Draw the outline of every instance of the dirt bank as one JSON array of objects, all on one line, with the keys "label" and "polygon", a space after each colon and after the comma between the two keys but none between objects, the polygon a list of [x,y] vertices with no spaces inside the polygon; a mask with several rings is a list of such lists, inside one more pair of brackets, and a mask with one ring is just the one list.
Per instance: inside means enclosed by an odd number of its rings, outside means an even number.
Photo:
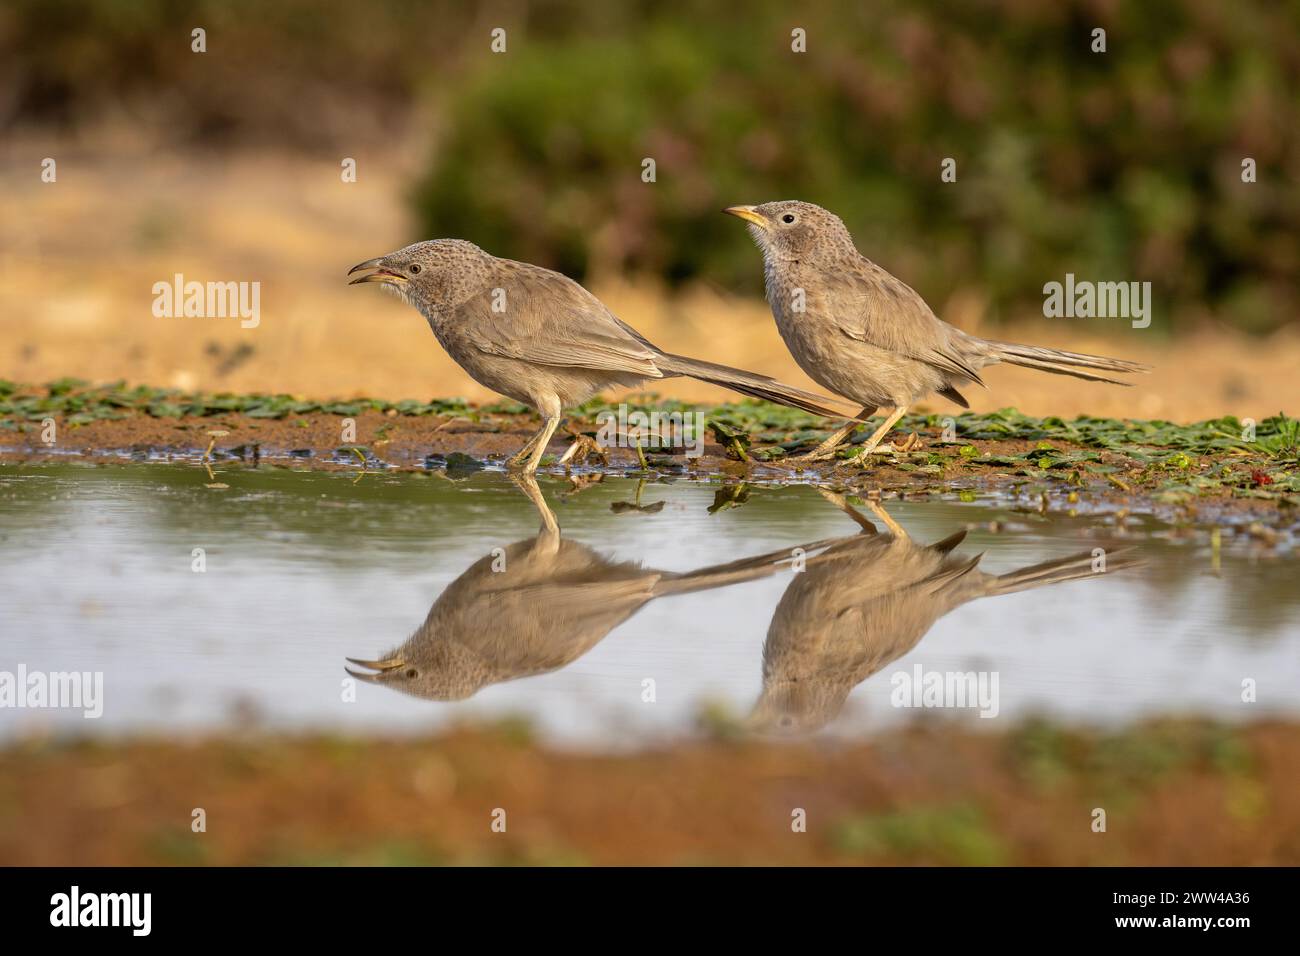
[{"label": "dirt bank", "polygon": [[[1043,501],[1043,507],[1100,507],[1164,513],[1192,521],[1253,521],[1276,527],[1295,525],[1300,517],[1299,423],[1282,415],[1254,424],[1228,418],[1187,425],[1132,420],[1032,418],[1012,410],[952,417],[910,415],[892,435],[893,451],[872,456],[865,466],[851,445],[834,461],[805,464],[791,461],[825,435],[826,421],[764,403],[689,407],[663,402],[643,406],[695,412],[709,426],[701,457],[688,456],[683,448],[646,449],[644,464],[631,447],[609,447],[577,464],[570,471],[711,477],[758,482],[802,481],[833,484],[861,494],[920,496],[1000,491]],[[539,426],[534,414],[512,404],[475,407],[458,400],[320,402],[289,396],[181,394],[171,390],[88,385],[64,381],[44,387],[0,383],[0,462],[162,460],[182,460],[217,468],[253,463],[364,471],[463,470],[504,463]],[[549,469],[574,435],[598,436],[605,407],[595,402],[571,416],[550,446]],[[854,441],[860,445],[869,431],[861,428]]]},{"label": "dirt bank", "polygon": [[[1294,865],[1300,862],[1300,792],[1293,784],[1300,758],[1300,726],[1269,723],[1234,729],[1196,723],[1159,723],[1112,734],[1074,732],[1032,722],[1001,736],[919,728],[853,744],[780,744],[717,737],[636,755],[596,756],[549,751],[532,744],[526,728],[512,725],[399,742],[328,738],[62,745],[35,741],[0,752],[0,862],[7,864],[165,864],[430,863],[769,864]],[[191,830],[195,807],[206,813],[206,833]],[[506,833],[492,832],[493,812],[505,810]],[[1106,811],[1106,832],[1091,828],[1098,807]],[[807,832],[791,830],[802,809]]]}]

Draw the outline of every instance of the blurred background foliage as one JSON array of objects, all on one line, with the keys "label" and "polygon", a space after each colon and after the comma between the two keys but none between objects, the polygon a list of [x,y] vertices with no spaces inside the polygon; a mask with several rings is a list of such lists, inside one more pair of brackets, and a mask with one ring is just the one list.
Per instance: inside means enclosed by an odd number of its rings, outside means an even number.
[{"label": "blurred background foliage", "polygon": [[[7,0],[0,12],[0,123],[82,128],[116,116],[177,142],[216,148],[247,144],[353,156],[413,135],[430,144],[427,165],[409,189],[421,235],[469,237],[499,255],[528,259],[584,278],[622,272],[751,292],[762,288],[759,256],[739,223],[718,213],[724,205],[792,197],[818,202],[843,216],[863,252],[910,282],[938,308],[956,293],[977,297],[992,320],[1041,313],[1043,284],[1072,272],[1080,279],[1153,282],[1157,326],[1215,320],[1260,333],[1294,322],[1300,311],[1300,149],[1300,3],[1207,0],[804,3],[513,2],[475,7],[455,2],[257,0]],[[207,70],[190,71],[190,29],[207,29]],[[507,30],[507,53],[490,53],[490,30]],[[944,157],[956,159],[957,183],[939,180]],[[1241,182],[1244,157],[1256,160],[1258,183]],[[1107,53],[1091,52],[1093,28],[1106,29]],[[790,50],[795,26],[807,31],[807,53]],[[655,159],[657,182],[641,181],[644,158]]]}]

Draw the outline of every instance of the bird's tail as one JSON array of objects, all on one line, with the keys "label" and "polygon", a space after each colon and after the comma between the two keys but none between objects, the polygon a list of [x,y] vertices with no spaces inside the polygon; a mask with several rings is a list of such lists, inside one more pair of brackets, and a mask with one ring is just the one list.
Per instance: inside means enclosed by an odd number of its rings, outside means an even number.
[{"label": "bird's tail", "polygon": [[832,407],[835,400],[785,384],[770,377],[714,363],[673,354],[666,354],[655,363],[666,373],[686,376],[727,388],[748,396],[796,408],[830,418],[861,420],[857,415]]},{"label": "bird's tail", "polygon": [[659,597],[674,594],[684,594],[757,579],[790,567],[798,551],[807,564],[816,564],[822,556],[813,554],[837,542],[842,538],[829,538],[802,544],[797,548],[786,548],[680,574],[665,574],[655,585],[653,595]]},{"label": "bird's tail", "polygon": [[984,593],[989,596],[1000,595],[1066,581],[1093,577],[1140,566],[1142,562],[1133,556],[1133,548],[1124,548],[1108,551],[1089,551],[1019,569],[1005,574],[986,579]]},{"label": "bird's tail", "polygon": [[1014,365],[1077,377],[1082,379],[1120,385],[1131,385],[1132,383],[1119,381],[1097,374],[1093,370],[1121,373],[1133,373],[1150,371],[1150,366],[1130,361],[1048,348],[984,340],[984,345],[995,360]]}]

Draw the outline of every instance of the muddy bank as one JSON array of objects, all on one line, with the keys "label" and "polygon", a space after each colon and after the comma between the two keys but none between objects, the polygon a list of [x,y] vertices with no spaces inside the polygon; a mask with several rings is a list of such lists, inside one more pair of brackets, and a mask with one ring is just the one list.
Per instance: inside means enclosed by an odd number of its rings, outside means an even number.
[{"label": "muddy bank", "polygon": [[[249,738],[204,741],[61,744],[35,741],[0,752],[0,861],[27,865],[401,863],[791,864],[1286,865],[1300,864],[1300,793],[1292,783],[1300,755],[1300,726],[1269,722],[1241,728],[1173,721],[1102,735],[1032,723],[996,736],[920,727],[845,746],[786,744],[732,739],[721,729],[712,738],[639,754],[592,756],[537,747],[523,724],[459,731],[427,739]],[[190,830],[194,808],[206,811],[206,833]],[[506,833],[492,833],[493,811],[505,810]],[[1106,810],[1106,832],[1091,829],[1096,808]],[[807,832],[791,830],[802,809]]]},{"label": "muddy bank", "polygon": [[[892,436],[896,451],[873,455],[865,466],[852,445],[836,461],[801,464],[789,460],[813,447],[824,434],[822,422],[769,405],[718,406],[702,412],[710,425],[702,455],[690,458],[682,448],[646,449],[644,463],[630,447],[609,447],[566,468],[554,463],[575,435],[597,435],[597,410],[571,415],[550,446],[545,467],[581,477],[598,473],[717,477],[732,481],[829,483],[861,494],[889,496],[961,495],[997,492],[1041,500],[1043,507],[1090,507],[1158,513],[1181,520],[1259,523],[1269,527],[1294,526],[1300,518],[1300,475],[1288,432],[1295,420],[1278,417],[1273,431],[1251,444],[1234,439],[1235,419],[1189,425],[1097,419],[1031,419],[1009,410],[989,416],[910,416]],[[537,418],[516,406],[476,408],[453,401],[439,403],[253,404],[255,396],[235,410],[156,401],[137,410],[110,403],[49,410],[18,407],[25,414],[0,422],[0,462],[182,460],[216,468],[255,463],[374,472],[469,470],[503,464],[536,431]]]}]

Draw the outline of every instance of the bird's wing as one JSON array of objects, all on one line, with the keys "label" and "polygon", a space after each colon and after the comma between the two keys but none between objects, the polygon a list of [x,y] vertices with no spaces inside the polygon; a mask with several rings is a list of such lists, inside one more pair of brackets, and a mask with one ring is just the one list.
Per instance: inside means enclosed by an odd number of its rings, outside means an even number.
[{"label": "bird's wing", "polygon": [[527,264],[498,260],[494,287],[460,307],[460,332],[473,346],[486,353],[513,358],[535,364],[626,372],[650,378],[663,377],[657,363],[658,353],[647,342],[609,312],[601,302],[574,281],[558,273]]},{"label": "bird's wing", "polygon": [[870,261],[860,257],[857,262],[861,267],[828,272],[825,278],[829,284],[828,295],[835,307],[837,322],[842,332],[851,338],[890,352],[901,354],[977,384],[984,385],[977,370],[958,347],[963,334],[937,317],[914,290]]}]

